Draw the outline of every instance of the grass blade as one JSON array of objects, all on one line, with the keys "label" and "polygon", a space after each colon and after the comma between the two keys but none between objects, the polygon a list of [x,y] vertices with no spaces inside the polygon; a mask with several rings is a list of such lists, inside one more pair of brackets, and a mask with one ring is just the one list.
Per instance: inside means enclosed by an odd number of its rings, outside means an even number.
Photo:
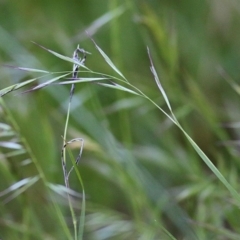
[{"label": "grass blade", "polygon": [[95,46],[104,59],[111,68],[118,74],[126,81],[128,82],[126,78],[124,76],[118,69],[110,59],[104,52],[96,43],[93,39],[91,39],[93,42]]},{"label": "grass blade", "polygon": [[200,148],[193,140],[182,128],[179,124],[178,126],[187,138],[188,140],[191,144],[195,150],[201,158],[210,169],[215,175],[225,186],[229,191],[232,194],[233,198],[237,200],[240,205],[240,195],[232,186],[226,179],[212,162]]},{"label": "grass blade", "polygon": [[170,103],[166,94],[161,84],[156,71],[154,67],[152,59],[149,48],[147,48],[148,54],[150,61],[151,64],[150,69],[154,77],[156,83],[160,91],[161,92],[168,107],[172,114],[172,109]]},{"label": "grass blade", "polygon": [[18,181],[20,182],[15,183],[3,192],[2,191],[1,196],[2,196],[10,192],[13,192],[13,194],[6,198],[3,202],[6,203],[12,200],[24,192],[30,187],[34,184],[40,179],[39,176],[35,176],[35,177],[26,178],[22,180]]},{"label": "grass blade", "polygon": [[6,141],[2,142],[4,141],[0,141],[0,146],[5,148],[16,149],[22,149],[22,146],[19,144],[14,142],[8,141],[10,142]]},{"label": "grass blade", "polygon": [[73,79],[75,78],[70,78],[70,81],[64,81],[57,83],[61,85],[68,84],[72,84],[86,82],[92,82],[96,81],[109,80],[109,78],[79,78]]},{"label": "grass blade", "polygon": [[[165,114],[174,124],[178,126],[181,131],[182,131],[197,153],[205,163],[215,175],[225,186],[236,200],[240,203],[240,195],[232,186],[220,172],[215,166],[212,162],[200,148],[193,140],[185,131],[177,120],[172,110],[170,103],[166,94],[162,87],[154,67],[153,64],[149,49],[148,48],[148,53],[151,64],[151,70],[154,76],[154,78],[157,84],[159,89],[163,96],[167,104],[169,109],[171,112],[173,119],[167,114],[165,112]],[[150,100],[155,106],[157,106],[154,102]],[[161,110],[162,110],[159,106],[157,107]],[[172,120],[174,119],[175,121]]]},{"label": "grass blade", "polygon": [[91,70],[82,64],[78,61],[74,59],[60,54],[52,50],[46,48],[39,44],[36,44],[38,43],[32,41],[32,42],[40,47],[45,50],[57,57],[63,60],[70,62],[79,66],[83,68],[89,70],[87,71],[91,71]]},{"label": "grass blade", "polygon": [[57,81],[62,78],[66,77],[68,75],[72,73],[67,73],[49,80],[48,81],[38,85],[30,89],[23,92],[21,93],[26,93],[34,91],[45,87],[50,85],[56,81]]},{"label": "grass blade", "polygon": [[40,78],[35,78],[25,81],[22,83],[15,84],[9,87],[5,88],[1,90],[0,91],[0,97],[1,97],[11,92],[21,88],[39,79]]},{"label": "grass blade", "polygon": [[69,188],[66,188],[68,187],[62,185],[49,183],[48,185],[51,190],[52,190],[61,196],[66,197],[68,195],[69,195],[76,198],[82,198],[82,194],[79,193]]},{"label": "grass blade", "polygon": [[105,25],[110,22],[115,18],[119,17],[125,10],[126,9],[122,6],[121,6],[111,11],[110,11],[106,13],[97,19],[88,26],[85,30],[85,31],[80,32],[80,33],[72,39],[75,41],[83,40],[87,37],[86,35],[86,31],[89,36],[93,36],[97,31]]},{"label": "grass blade", "polygon": [[127,92],[140,96],[140,94],[132,90],[127,88],[115,83],[110,84],[104,83],[98,83],[98,85],[102,85],[102,86],[115,89]]},{"label": "grass blade", "polygon": [[47,73],[51,73],[49,72],[44,70],[31,68],[19,67],[9,65],[5,65],[5,64],[2,66],[15,69],[24,71],[33,72]]}]

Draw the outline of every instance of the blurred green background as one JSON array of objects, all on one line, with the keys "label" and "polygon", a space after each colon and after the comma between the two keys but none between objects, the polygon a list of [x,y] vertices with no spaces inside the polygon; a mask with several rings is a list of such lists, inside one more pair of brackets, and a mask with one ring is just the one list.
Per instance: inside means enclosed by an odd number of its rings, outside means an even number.
[{"label": "blurred green background", "polygon": [[[167,111],[167,107],[150,71],[150,62],[146,52],[148,45],[161,82],[167,94],[177,118],[185,130],[207,155],[235,189],[239,192],[239,136],[238,123],[240,118],[238,86],[228,84],[239,80],[240,46],[240,3],[236,0],[185,0],[179,1],[131,0],[33,1],[0,0],[0,64],[43,69],[56,72],[71,71],[72,65],[55,57],[32,43],[33,41],[64,55],[71,57],[77,45],[92,53],[86,60],[86,66],[96,72],[116,75],[97,51],[89,36],[93,37],[97,44],[109,57],[132,85],[137,87]],[[239,208],[227,190],[200,158],[177,127],[149,102],[137,96],[93,84],[77,84],[71,107],[68,140],[79,137],[85,140],[82,158],[79,167],[86,193],[86,216],[83,239],[174,239],[240,239]],[[0,206],[0,239],[69,239],[52,202],[56,203],[68,229],[72,232],[71,217],[65,193],[59,187],[64,184],[61,162],[62,139],[66,117],[70,86],[52,86],[27,94],[11,93],[3,97],[1,104]],[[0,89],[40,75],[3,67],[0,70]],[[82,189],[74,171],[69,179],[71,188],[80,193]],[[49,190],[42,181],[34,178],[42,171],[56,191]],[[81,197],[75,197],[73,205],[78,216],[81,210]],[[79,151],[79,144],[69,146],[75,156]]]}]

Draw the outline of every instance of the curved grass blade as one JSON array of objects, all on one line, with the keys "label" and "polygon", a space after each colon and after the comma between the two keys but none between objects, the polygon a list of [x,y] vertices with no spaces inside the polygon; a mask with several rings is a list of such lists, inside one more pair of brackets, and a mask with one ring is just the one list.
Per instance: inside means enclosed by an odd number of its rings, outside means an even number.
[{"label": "curved grass blade", "polygon": [[109,78],[75,78],[77,79],[73,78],[68,78],[71,80],[69,81],[63,81],[56,84],[64,85],[67,84],[72,84],[86,82],[92,82],[105,80],[109,80]]},{"label": "curved grass blade", "polygon": [[156,83],[159,89],[162,94],[165,101],[171,113],[172,113],[172,109],[170,103],[166,94],[161,84],[156,71],[154,67],[152,59],[149,48],[147,46],[147,50],[150,61],[151,64],[150,69],[154,77]]},{"label": "curved grass blade", "polygon": [[19,67],[9,65],[3,64],[4,67],[6,67],[15,69],[24,71],[33,72],[47,73],[51,73],[48,71],[46,71],[44,70],[31,68]]},{"label": "curved grass blade", "polygon": [[22,149],[22,145],[19,144],[14,142],[8,141],[0,141],[0,146],[5,148],[16,149]]},{"label": "curved grass blade", "polygon": [[[186,137],[197,153],[209,168],[215,175],[225,186],[236,200],[240,203],[240,195],[232,186],[215,166],[212,162],[200,148],[189,135],[185,131],[177,120],[174,114],[170,105],[170,103],[167,96],[160,83],[159,79],[155,70],[153,66],[153,62],[150,53],[149,49],[148,48],[148,52],[151,64],[151,70],[154,76],[154,77],[159,89],[163,96],[165,100],[172,115],[173,119],[166,113],[165,114],[174,124],[178,126],[178,127],[183,133]],[[148,98],[146,99],[148,99],[156,106],[162,111],[163,111],[157,104]]]},{"label": "curved grass blade", "polygon": [[4,190],[0,192],[0,197],[1,197],[7,194],[20,188],[28,183],[31,178],[27,178],[23,179],[11,185],[11,186]]},{"label": "curved grass blade", "polygon": [[128,82],[126,78],[124,76],[118,69],[110,59],[104,52],[96,43],[92,38],[91,39],[93,42],[96,48],[99,52],[110,67],[119,75],[127,82]]},{"label": "curved grass blade", "polygon": [[27,90],[23,92],[22,93],[22,94],[25,93],[31,92],[37,90],[38,90],[45,87],[50,85],[56,81],[57,81],[62,78],[66,77],[68,75],[72,73],[70,72],[71,73],[64,74],[60,76],[54,78],[36,86],[31,89]]},{"label": "curved grass blade", "polygon": [[118,84],[112,82],[112,84],[102,83],[98,83],[98,85],[102,85],[102,86],[111,88],[127,92],[140,96],[141,96],[140,94],[132,90],[122,86]]},{"label": "curved grass blade", "polygon": [[5,190],[0,193],[0,197],[1,197],[11,192],[13,192],[13,194],[11,195],[2,202],[6,203],[12,200],[18,196],[25,191],[39,180],[40,178],[39,176],[35,176],[35,177],[26,178],[22,180],[18,181],[20,182],[15,183],[11,186]]},{"label": "curved grass blade", "polygon": [[[74,139],[73,139],[65,143],[62,149],[62,158],[64,157],[63,155],[63,151],[67,146],[67,145],[72,143],[75,142],[81,142],[80,150],[75,162],[77,166],[81,158],[84,145],[84,139],[82,138],[76,138]],[[65,174],[64,174],[66,178],[65,177],[65,181],[67,184],[70,175],[74,167],[74,165],[69,171],[68,173],[65,165],[64,163],[64,168]],[[68,184],[65,185],[68,186]],[[67,161],[62,161],[65,162]]]},{"label": "curved grass blade", "polygon": [[[92,71],[91,70],[77,60],[66,56],[60,54],[56,52],[46,48],[37,43],[32,41],[35,44],[45,50],[57,57],[63,60],[70,62],[79,66],[88,70],[88,71]],[[91,53],[85,52],[89,54]]]},{"label": "curved grass blade", "polygon": [[48,183],[49,188],[61,196],[66,197],[68,195],[69,195],[76,198],[81,198],[82,196],[83,195],[73,190],[62,185],[56,184]]},{"label": "curved grass blade", "polygon": [[1,90],[0,91],[0,97],[5,96],[3,95],[7,95],[6,94],[21,88],[39,79],[40,78],[35,78],[28,80],[23,82],[23,83],[14,84],[14,85],[8,87]]},{"label": "curved grass blade", "polygon": [[89,36],[93,36],[98,30],[108,23],[113,19],[118,17],[125,11],[125,7],[121,6],[120,6],[115,9],[111,11],[110,11],[105,14],[101,16],[89,25],[85,30],[80,32],[78,35],[73,38],[74,41],[78,41],[83,40],[88,36],[86,36],[86,32],[87,32]]},{"label": "curved grass blade", "polygon": [[177,124],[177,125],[181,130],[187,138],[195,150],[201,158],[209,168],[215,175],[225,186],[229,191],[232,194],[233,198],[237,200],[240,206],[240,195],[232,186],[226,179],[212,162],[200,148],[195,142],[183,129],[180,124]]}]

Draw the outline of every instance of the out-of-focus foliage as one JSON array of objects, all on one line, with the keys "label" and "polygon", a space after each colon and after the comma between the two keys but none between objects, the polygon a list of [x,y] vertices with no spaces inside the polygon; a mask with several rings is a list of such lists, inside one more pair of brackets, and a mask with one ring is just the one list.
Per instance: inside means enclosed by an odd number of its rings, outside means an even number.
[{"label": "out-of-focus foliage", "polygon": [[[87,56],[86,66],[96,72],[118,76],[98,52],[90,38],[91,36],[132,85],[136,86],[164,109],[168,109],[149,69],[150,63],[147,53],[147,45],[151,51],[155,67],[177,118],[185,130],[208,156],[234,189],[239,192],[239,173],[240,169],[238,143],[239,99],[239,79],[240,34],[238,30],[240,22],[240,3],[235,0],[156,1],[131,0],[45,1],[14,1],[0,0],[0,64],[59,72],[72,71],[72,64],[62,61],[32,43],[36,42],[54,51],[70,57],[78,44],[92,55]],[[138,96],[90,83],[77,84],[71,107],[67,139],[84,138],[83,154],[78,168],[82,178],[86,195],[86,212],[83,239],[240,239],[239,208],[228,191],[200,158],[184,136],[170,120],[149,102]],[[21,94],[21,89],[1,98],[0,121],[0,239],[73,239],[73,227],[67,200],[61,164],[62,140],[69,98],[69,85],[54,85],[29,93]],[[30,79],[39,77],[41,73],[2,67],[0,73],[0,89]],[[75,191],[72,200],[76,215],[80,216],[82,204],[81,187],[74,170],[69,179],[71,188]],[[69,145],[74,156],[79,153],[79,143]],[[79,72],[79,76],[92,77],[90,73]],[[39,82],[50,80],[46,77]]]}]

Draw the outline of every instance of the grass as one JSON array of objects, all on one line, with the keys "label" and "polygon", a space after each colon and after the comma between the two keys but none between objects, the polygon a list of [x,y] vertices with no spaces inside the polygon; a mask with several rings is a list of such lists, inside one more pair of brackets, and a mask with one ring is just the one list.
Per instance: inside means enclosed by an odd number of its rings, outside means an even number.
[{"label": "grass", "polygon": [[[192,3],[167,4],[154,2],[136,5],[127,1],[121,7],[118,1],[113,1],[104,9],[95,9],[94,18],[85,23],[91,30],[91,21],[94,27],[94,42],[88,37],[83,38],[83,31],[77,32],[71,19],[67,19],[68,29],[54,21],[54,35],[51,41],[38,32],[33,32],[32,22],[25,23],[26,39],[21,39],[27,46],[23,46],[13,37],[22,35],[11,28],[13,17],[7,22],[2,21],[6,29],[0,29],[0,33],[5,44],[1,47],[4,65],[17,66],[8,69],[3,66],[1,89],[1,173],[3,177],[1,184],[1,201],[0,238],[5,239],[190,239],[239,239],[239,177],[238,150],[232,139],[237,139],[238,131],[231,122],[239,120],[238,107],[239,102],[237,79],[238,71],[231,59],[236,59],[239,41],[234,41],[240,37],[234,30],[238,23],[229,20],[228,35],[218,26],[216,7],[227,10],[225,4],[198,2],[198,12]],[[79,36],[84,40],[80,46],[92,53],[87,59],[85,67],[81,65],[78,79],[71,80],[72,64],[79,64],[69,56]],[[69,85],[74,83],[76,91],[69,105]],[[31,39],[42,44],[44,49],[26,43]],[[237,7],[228,4],[227,9],[235,16],[239,15],[233,10]],[[106,38],[107,25],[111,26],[111,38]],[[77,167],[75,161],[79,155],[81,159]],[[224,70],[219,73],[216,67],[220,65]],[[187,11],[191,5],[195,15]],[[5,5],[7,9],[14,11],[14,7]],[[33,7],[39,17],[42,12]],[[59,2],[55,12],[64,4]],[[67,165],[62,170],[61,160]],[[40,4],[47,11],[48,7]],[[73,5],[71,15],[75,10]]]}]

